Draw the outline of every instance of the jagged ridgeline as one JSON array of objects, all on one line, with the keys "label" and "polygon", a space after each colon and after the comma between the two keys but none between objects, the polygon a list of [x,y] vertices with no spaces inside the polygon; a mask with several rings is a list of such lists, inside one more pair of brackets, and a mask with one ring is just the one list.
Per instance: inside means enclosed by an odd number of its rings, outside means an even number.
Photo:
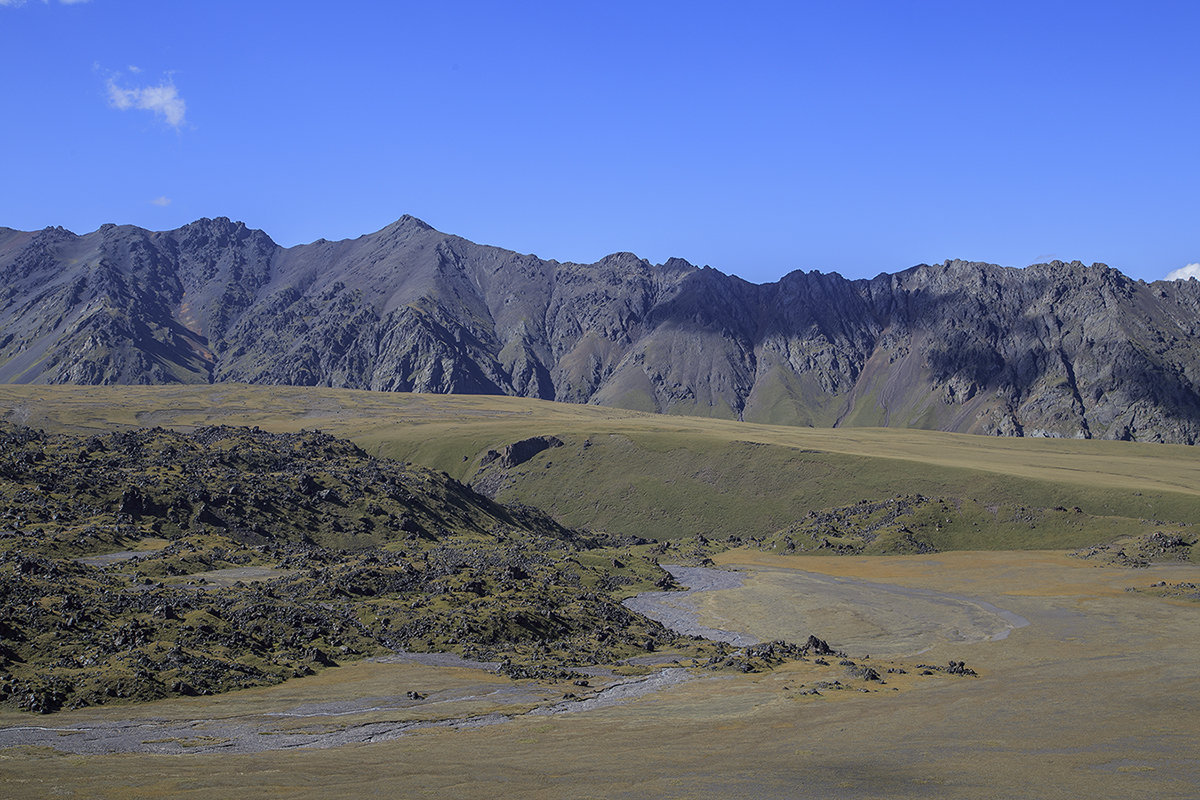
[{"label": "jagged ridgeline", "polygon": [[178,694],[205,694],[276,682],[349,658],[398,649],[455,653],[500,663],[510,676],[555,676],[575,665],[610,662],[665,645],[698,654],[708,648],[627,611],[618,602],[630,594],[670,582],[643,547],[568,530],[534,509],[500,505],[440,473],[368,456],[353,444],[321,433],[271,434],[255,429],[216,427],[185,434],[155,429],[76,438],[0,424],[0,702],[31,711]]},{"label": "jagged ridgeline", "polygon": [[1200,281],[1138,282],[1105,265],[1056,262],[1019,269],[955,261],[852,282],[834,274],[796,272],[761,286],[674,258],[659,266],[622,252],[590,265],[562,263],[475,244],[406,216],[383,230],[352,240],[280,248],[264,233],[219,217],[162,233],[111,224],[81,237],[57,227],[31,233],[0,228],[0,382],[102,384],[242,382],[421,392],[505,394],[653,411],[812,426],[898,426],[985,434],[1123,439],[1195,444],[1200,435]]}]

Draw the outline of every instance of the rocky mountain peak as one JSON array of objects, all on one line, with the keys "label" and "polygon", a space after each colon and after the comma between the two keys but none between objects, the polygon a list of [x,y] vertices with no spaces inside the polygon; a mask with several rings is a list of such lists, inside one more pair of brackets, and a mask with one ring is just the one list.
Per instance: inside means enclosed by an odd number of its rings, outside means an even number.
[{"label": "rocky mountain peak", "polygon": [[434,228],[422,220],[414,216],[407,214],[403,214],[393,225],[393,226],[423,230],[434,230]]},{"label": "rocky mountain peak", "polygon": [[619,251],[602,257],[594,266],[599,269],[611,270],[623,273],[628,272],[642,272],[650,269],[650,263],[631,252]]},{"label": "rocky mountain peak", "polygon": [[403,391],[510,393],[555,400],[793,424],[909,426],[988,434],[1099,437],[1195,443],[1200,435],[1200,281],[1139,283],[1105,265],[1058,261],[1020,269],[958,259],[865,280],[848,280],[835,273],[793,271],[776,283],[758,285],[675,258],[656,266],[630,252],[615,252],[592,264],[561,263],[474,244],[406,215],[380,231],[352,240],[279,248],[266,234],[220,216],[157,234],[128,226],[106,226],[95,240],[60,229],[0,235],[0,382],[116,383],[237,381]]},{"label": "rocky mountain peak", "polygon": [[368,234],[365,238],[375,238],[387,240],[393,240],[398,237],[426,232],[438,232],[427,223],[411,215],[405,214],[398,219],[372,234]]},{"label": "rocky mountain peak", "polygon": [[662,270],[669,273],[686,273],[694,271],[698,268],[684,259],[676,257],[669,257],[661,266]]}]

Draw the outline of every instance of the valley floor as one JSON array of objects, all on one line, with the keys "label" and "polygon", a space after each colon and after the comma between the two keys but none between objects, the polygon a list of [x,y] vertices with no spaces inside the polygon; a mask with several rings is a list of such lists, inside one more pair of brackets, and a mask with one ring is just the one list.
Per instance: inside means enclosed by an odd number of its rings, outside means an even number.
[{"label": "valley floor", "polygon": [[[1097,565],[1056,552],[959,553],[871,558],[783,557],[733,550],[718,557],[719,566],[746,571],[740,586],[692,594],[687,599],[703,626],[801,642],[812,632],[848,654],[859,665],[906,664],[906,674],[885,673],[883,686],[851,680],[835,657],[827,668],[799,661],[770,672],[737,676],[705,672],[575,714],[526,713],[572,691],[586,695],[622,678],[600,676],[588,688],[509,681],[476,669],[405,662],[360,662],[273,687],[225,695],[39,716],[0,714],[0,728],[42,725],[65,744],[24,744],[0,750],[0,793],[7,797],[556,797],[1123,798],[1191,798],[1200,794],[1200,758],[1195,747],[1195,721],[1200,715],[1195,671],[1200,651],[1200,603],[1125,590],[1200,579],[1200,565],[1157,565],[1137,570]],[[169,752],[63,753],[84,724],[177,725],[172,737],[147,733],[140,746]],[[315,735],[416,721],[482,718],[506,714],[503,724],[417,727],[385,742],[313,746]],[[231,721],[257,725],[253,737],[290,737],[287,748],[230,754],[211,730]],[[979,676],[921,675],[917,664],[943,665],[964,660]],[[847,688],[805,692],[835,674]],[[408,690],[427,696],[409,703]]]}]

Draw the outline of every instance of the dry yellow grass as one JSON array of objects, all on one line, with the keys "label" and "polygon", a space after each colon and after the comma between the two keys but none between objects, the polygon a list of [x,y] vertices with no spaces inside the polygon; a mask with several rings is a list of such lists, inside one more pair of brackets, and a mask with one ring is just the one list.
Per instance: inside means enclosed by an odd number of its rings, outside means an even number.
[{"label": "dry yellow grass", "polygon": [[[1200,782],[1194,735],[1200,700],[1194,690],[1194,666],[1200,653],[1200,607],[1125,593],[1124,586],[1200,577],[1197,566],[1158,566],[1136,571],[1097,567],[1053,553],[968,553],[863,559],[765,559],[740,553],[726,557],[747,566],[754,559],[774,570],[799,569],[982,598],[1030,619],[1005,640],[968,644],[938,643],[922,660],[963,659],[981,672],[979,678],[888,676],[901,691],[827,693],[822,697],[797,697],[793,687],[812,678],[805,665],[770,673],[694,681],[630,703],[592,713],[549,718],[528,718],[474,731],[427,730],[386,743],[329,750],[222,756],[67,756],[17,749],[0,753],[0,789],[8,797],[480,797],[762,797],[925,798],[1130,797],[1195,798]],[[190,704],[200,714],[262,712],[279,703],[383,692],[365,667],[359,673],[330,670],[315,678]],[[786,605],[785,582],[752,580],[722,604],[722,614],[743,614],[767,593]],[[460,670],[419,676],[423,687],[469,680]],[[764,630],[788,631],[789,618],[749,620]],[[814,631],[836,643],[837,629]],[[163,714],[156,704],[138,713]]]}]

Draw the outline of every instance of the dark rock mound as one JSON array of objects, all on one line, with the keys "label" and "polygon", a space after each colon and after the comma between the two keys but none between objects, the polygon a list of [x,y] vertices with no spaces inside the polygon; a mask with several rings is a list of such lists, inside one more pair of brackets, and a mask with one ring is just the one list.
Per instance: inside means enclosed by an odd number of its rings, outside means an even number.
[{"label": "dark rock mound", "polygon": [[503,468],[512,468],[528,461],[539,453],[551,448],[563,446],[563,442],[555,436],[536,436],[504,446],[500,451],[488,450],[481,460],[481,467],[489,466],[494,463]]}]

